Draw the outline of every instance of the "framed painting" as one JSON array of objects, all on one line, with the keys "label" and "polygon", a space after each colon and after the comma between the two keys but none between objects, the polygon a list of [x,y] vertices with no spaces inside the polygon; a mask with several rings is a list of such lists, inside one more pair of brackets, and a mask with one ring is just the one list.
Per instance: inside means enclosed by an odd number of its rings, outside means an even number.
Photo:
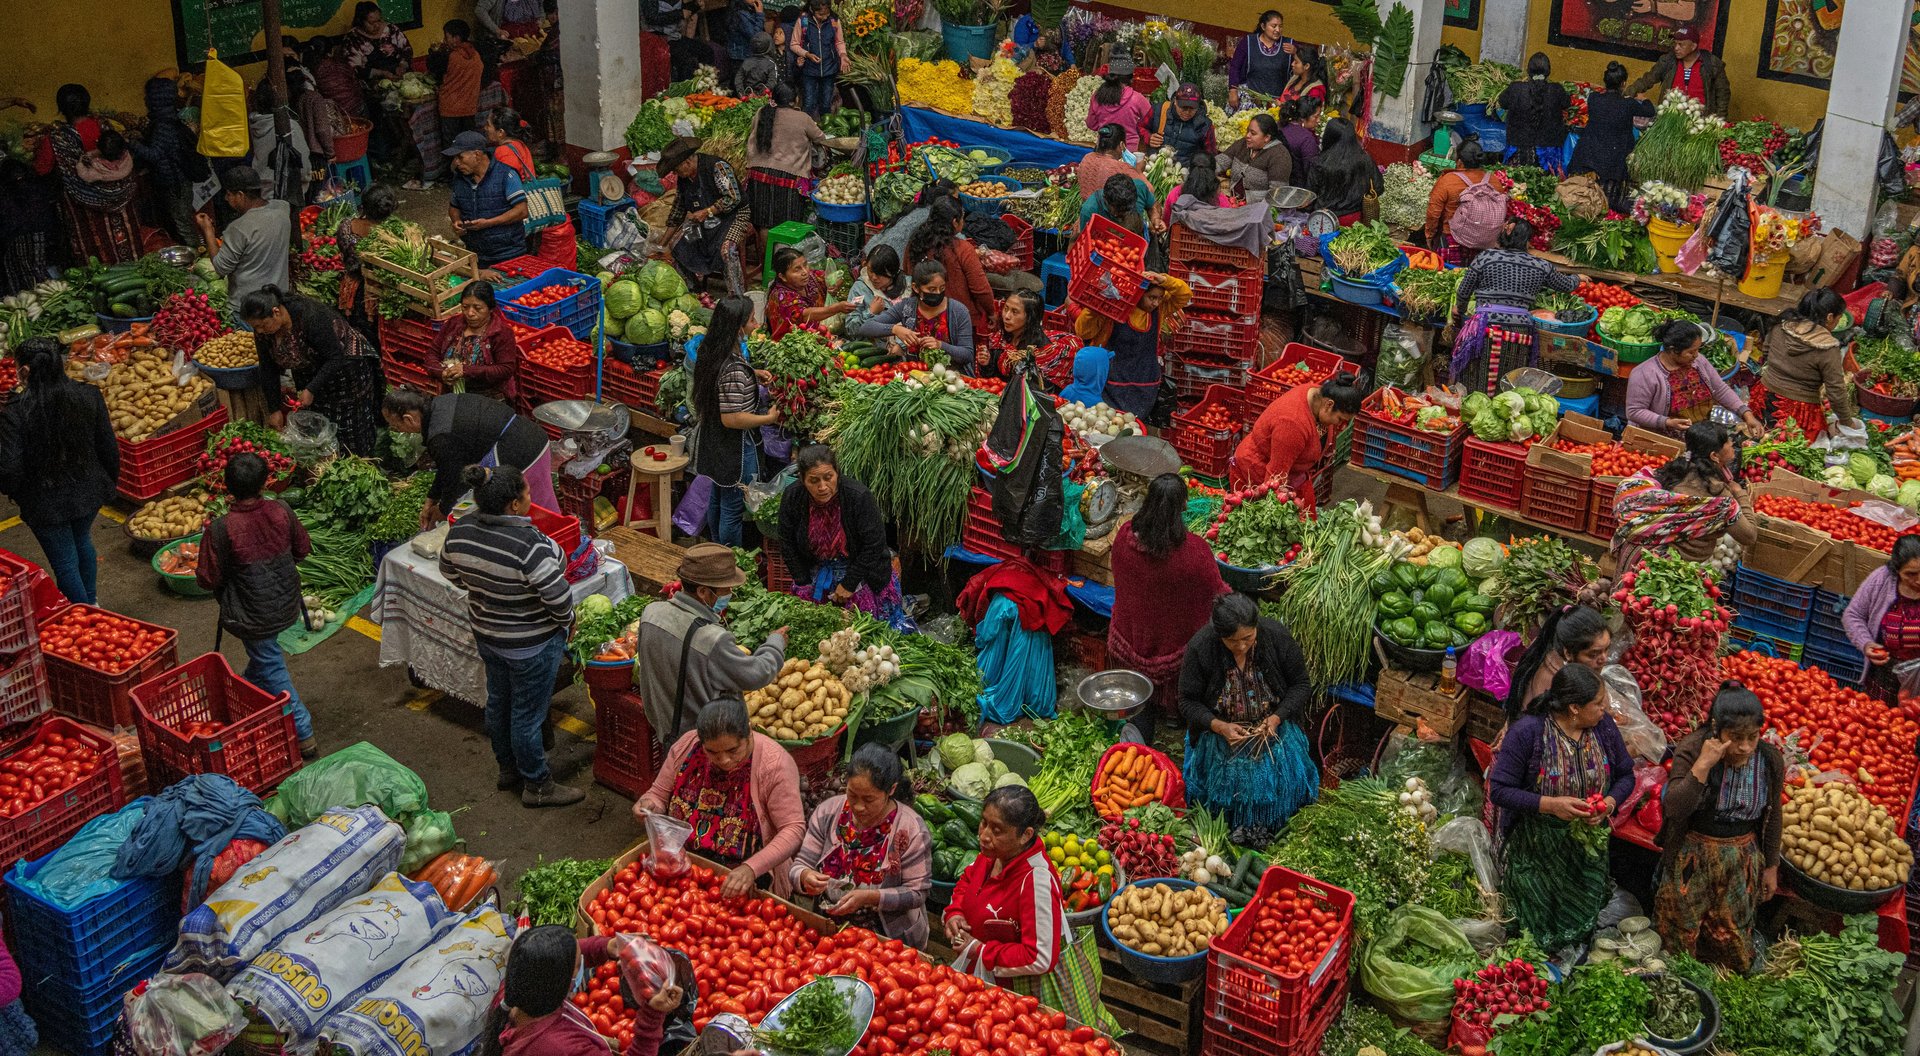
[{"label": "framed painting", "polygon": [[1480,25],[1482,0],[1446,0],[1443,12],[1443,19],[1445,25],[1475,30],[1479,29]]},{"label": "framed painting", "polygon": [[1655,60],[1670,47],[1674,31],[1682,27],[1691,28],[1705,50],[1721,52],[1727,27],[1729,0],[1551,0],[1549,42],[1554,45],[1601,51],[1626,57]]},{"label": "framed painting", "polygon": [[[1830,83],[1841,22],[1849,0],[1768,0],[1757,76],[1762,78],[1824,88]],[[1920,91],[1920,10],[1915,11],[1911,23],[1900,88],[1903,97]]]}]

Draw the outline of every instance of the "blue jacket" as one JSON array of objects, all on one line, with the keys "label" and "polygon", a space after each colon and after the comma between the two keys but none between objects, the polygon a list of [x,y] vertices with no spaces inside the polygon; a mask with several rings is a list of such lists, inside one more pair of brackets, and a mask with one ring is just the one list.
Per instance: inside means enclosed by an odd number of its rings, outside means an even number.
[{"label": "blue jacket", "polygon": [[1063,400],[1089,406],[1102,402],[1112,356],[1109,350],[1096,346],[1084,346],[1075,353],[1072,382],[1058,393]]},{"label": "blue jacket", "polygon": [[[518,176],[512,169],[496,160],[489,159],[488,169],[477,183],[466,177],[456,175],[452,182],[451,205],[467,221],[488,219],[505,213],[526,197]],[[526,240],[524,226],[519,223],[467,231],[463,236],[464,244],[478,255],[483,266],[497,263],[525,253]]]}]

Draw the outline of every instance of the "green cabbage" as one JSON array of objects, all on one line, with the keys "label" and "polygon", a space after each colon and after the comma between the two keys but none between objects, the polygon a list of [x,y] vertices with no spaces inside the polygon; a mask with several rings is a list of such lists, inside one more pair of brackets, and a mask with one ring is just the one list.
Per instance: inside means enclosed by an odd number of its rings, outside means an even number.
[{"label": "green cabbage", "polygon": [[985,765],[993,762],[995,758],[992,747],[985,739],[975,738],[972,742],[975,761]]},{"label": "green cabbage", "polygon": [[1004,762],[994,759],[986,764],[989,771],[995,779],[997,779],[1010,771]]},{"label": "green cabbage", "polygon": [[627,320],[642,308],[642,290],[638,284],[630,279],[623,278],[607,286],[605,292],[605,306],[610,317],[616,320]]},{"label": "green cabbage", "polygon": [[1901,484],[1894,500],[1900,505],[1912,512],[1920,512],[1920,480],[1907,480]]},{"label": "green cabbage", "polygon": [[1460,549],[1449,545],[1436,546],[1427,556],[1429,566],[1444,569],[1458,569],[1462,563],[1462,553]]},{"label": "green cabbage", "polygon": [[624,332],[626,342],[636,344],[654,344],[667,340],[668,323],[665,314],[654,308],[645,308],[627,320]]},{"label": "green cabbage", "polygon": [[1848,473],[1856,486],[1865,486],[1878,474],[1878,469],[1873,459],[1869,456],[1860,452],[1854,452],[1848,456],[1847,467]]},{"label": "green cabbage", "polygon": [[610,599],[604,595],[595,593],[588,596],[582,600],[578,606],[576,615],[582,619],[589,619],[609,615],[613,612],[613,605]]},{"label": "green cabbage", "polygon": [[1490,405],[1492,401],[1484,392],[1476,391],[1467,395],[1462,406],[1462,414],[1469,418],[1476,417]]},{"label": "green cabbage", "polygon": [[952,733],[941,738],[937,743],[936,747],[943,763],[949,770],[953,770],[973,760],[973,741],[963,733]]},{"label": "green cabbage", "polygon": [[1505,564],[1506,559],[1500,545],[1493,539],[1482,537],[1469,538],[1463,545],[1462,570],[1469,578],[1479,581],[1495,573]]},{"label": "green cabbage", "polygon": [[643,266],[638,279],[649,299],[656,301],[673,301],[688,292],[683,278],[669,263],[656,259]]},{"label": "green cabbage", "polygon": [[1471,418],[1469,425],[1477,439],[1493,442],[1504,442],[1509,440],[1511,428],[1507,420],[1503,417],[1489,404]]},{"label": "green cabbage", "polygon": [[962,765],[953,771],[950,778],[950,785],[954,791],[963,796],[973,799],[983,799],[994,786],[994,779],[986,766],[978,761]]},{"label": "green cabbage", "polygon": [[1011,786],[1018,786],[1025,787],[1027,783],[1019,774],[1010,771],[997,777],[992,787],[996,788]]},{"label": "green cabbage", "polygon": [[1884,474],[1875,474],[1866,484],[1866,490],[1877,497],[1890,500],[1896,499],[1899,485],[1894,477]]}]

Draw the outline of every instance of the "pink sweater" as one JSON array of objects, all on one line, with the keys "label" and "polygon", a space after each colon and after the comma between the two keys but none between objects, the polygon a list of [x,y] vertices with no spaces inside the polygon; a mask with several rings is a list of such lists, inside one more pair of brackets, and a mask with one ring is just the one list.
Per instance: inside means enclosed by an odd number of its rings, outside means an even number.
[{"label": "pink sweater", "polygon": [[[793,759],[778,742],[756,731],[752,736],[750,791],[761,832],[761,848],[745,861],[759,876],[771,876],[774,893],[784,897],[791,892],[787,863],[800,848],[806,831],[806,819],[797,769]],[[671,748],[652,785],[638,803],[642,809],[662,813],[685,762],[699,746],[698,731],[688,731]]]},{"label": "pink sweater", "polygon": [[1095,101],[1090,104],[1087,122],[1088,129],[1096,133],[1106,124],[1117,124],[1124,130],[1126,147],[1130,150],[1137,150],[1140,144],[1141,133],[1150,115],[1150,105],[1146,97],[1129,86],[1123,87],[1121,101],[1117,104],[1109,106]]}]

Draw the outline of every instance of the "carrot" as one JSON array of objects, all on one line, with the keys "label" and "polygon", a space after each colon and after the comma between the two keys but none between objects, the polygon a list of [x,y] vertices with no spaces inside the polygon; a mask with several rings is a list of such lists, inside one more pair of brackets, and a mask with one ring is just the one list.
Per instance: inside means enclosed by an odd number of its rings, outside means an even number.
[{"label": "carrot", "polygon": [[1130,807],[1137,807],[1146,805],[1152,802],[1154,798],[1151,794],[1147,794],[1143,793],[1134,797],[1128,805]]}]

